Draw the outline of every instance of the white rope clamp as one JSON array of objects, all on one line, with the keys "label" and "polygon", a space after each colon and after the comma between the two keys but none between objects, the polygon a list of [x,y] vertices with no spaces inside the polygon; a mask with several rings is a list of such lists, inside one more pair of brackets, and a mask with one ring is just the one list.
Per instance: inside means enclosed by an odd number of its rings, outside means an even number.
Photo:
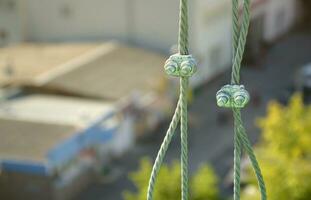
[{"label": "white rope clamp", "polygon": [[169,59],[165,62],[165,64],[164,68],[166,73],[171,76],[178,77],[191,77],[197,70],[197,64],[195,60],[192,55],[187,55],[173,54],[175,55],[171,55]]},{"label": "white rope clamp", "polygon": [[233,85],[229,84],[224,86],[217,92],[216,96],[217,104],[219,107],[234,108],[242,108],[246,106],[250,99],[250,96],[248,92],[245,88],[244,85]]}]

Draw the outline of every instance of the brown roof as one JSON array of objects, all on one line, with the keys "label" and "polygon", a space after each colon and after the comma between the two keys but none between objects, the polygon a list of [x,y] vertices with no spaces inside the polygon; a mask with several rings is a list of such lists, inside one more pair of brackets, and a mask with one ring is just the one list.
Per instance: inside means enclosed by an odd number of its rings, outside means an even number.
[{"label": "brown roof", "polygon": [[113,44],[113,48],[110,44],[110,50],[95,58],[89,62],[81,66],[75,68],[65,73],[59,75],[45,82],[44,87],[57,88],[65,91],[69,91],[84,96],[98,97],[104,99],[114,100],[128,95],[132,92],[136,90],[143,92],[147,92],[154,88],[158,87],[159,83],[164,76],[163,69],[163,65],[165,61],[165,57],[161,55],[138,48],[128,47],[118,44]]},{"label": "brown roof", "polygon": [[49,124],[43,123],[39,123],[24,121],[8,120],[4,119],[0,119],[0,159],[25,160],[27,161],[44,162],[46,154],[49,150],[62,141],[67,138],[75,134],[75,128],[69,126]]},{"label": "brown roof", "polygon": [[3,84],[10,82],[31,82],[33,78],[42,74],[65,63],[90,51],[96,48],[99,44],[77,43],[23,43],[7,47],[0,48],[0,83]]}]

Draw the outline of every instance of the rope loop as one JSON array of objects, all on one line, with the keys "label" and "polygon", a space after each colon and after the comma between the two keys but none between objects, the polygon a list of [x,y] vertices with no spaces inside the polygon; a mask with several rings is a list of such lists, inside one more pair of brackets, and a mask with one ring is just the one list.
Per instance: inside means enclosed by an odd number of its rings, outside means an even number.
[{"label": "rope loop", "polygon": [[180,0],[179,28],[178,47],[179,53],[171,56],[166,62],[164,68],[166,73],[171,76],[180,77],[180,94],[177,107],[171,123],[163,142],[161,146],[154,164],[149,181],[147,192],[147,200],[153,200],[153,195],[155,183],[162,164],[166,153],[177,126],[178,122],[180,122],[180,128],[181,132],[180,136],[181,140],[181,200],[188,200],[189,196],[188,175],[188,116],[187,95],[189,83],[189,78],[195,73],[197,69],[197,65],[194,58],[189,54],[188,49],[188,0]]},{"label": "rope loop", "polygon": [[243,150],[247,153],[249,157],[255,173],[257,178],[261,196],[261,200],[267,200],[266,188],[262,174],[258,163],[250,142],[247,136],[243,123],[241,116],[240,108],[242,108],[249,102],[250,98],[249,93],[245,89],[243,85],[239,85],[240,83],[240,76],[241,62],[243,58],[250,20],[250,12],[251,0],[243,0],[243,16],[240,22],[239,13],[239,4],[240,0],[232,0],[232,37],[233,43],[232,47],[233,57],[233,61],[231,79],[231,85],[227,85],[222,88],[216,95],[217,102],[218,106],[223,107],[228,107],[232,108],[234,119],[234,189],[234,200],[240,200],[240,181],[241,159],[241,154]]}]

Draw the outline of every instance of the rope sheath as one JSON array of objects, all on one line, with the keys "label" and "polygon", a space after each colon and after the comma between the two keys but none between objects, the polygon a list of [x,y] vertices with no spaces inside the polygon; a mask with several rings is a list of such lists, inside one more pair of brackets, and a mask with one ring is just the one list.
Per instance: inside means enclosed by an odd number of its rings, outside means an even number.
[{"label": "rope sheath", "polygon": [[[234,124],[234,188],[234,200],[240,200],[240,172],[241,152],[243,148],[248,155],[252,164],[258,183],[260,191],[261,196],[261,200],[265,200],[267,199],[265,183],[257,160],[253,150],[250,142],[248,138],[242,121],[240,109],[233,108]],[[243,57],[250,21],[250,0],[244,0],[243,5],[243,19],[241,28],[240,30],[239,23],[239,18],[238,14],[239,6],[239,0],[232,0],[232,20],[233,26],[232,30],[233,48],[233,60],[232,73],[231,84],[240,84],[240,74],[241,62]]]},{"label": "rope sheath", "polygon": [[180,119],[180,100],[179,100],[174,114],[165,137],[163,141],[154,163],[149,182],[147,196],[147,200],[152,200],[153,198],[153,193],[156,179],[158,175],[159,171],[164,159],[165,155],[173,137],[178,124]]},{"label": "rope sheath", "polygon": [[183,55],[187,55],[189,54],[188,47],[188,0],[180,0],[180,4],[179,21],[179,29],[178,44],[178,48],[179,54]]},{"label": "rope sheath", "polygon": [[[147,192],[147,200],[153,200],[153,194],[155,183],[166,153],[175,131],[179,121],[181,122],[181,179],[182,196],[182,200],[188,200],[189,193],[188,184],[189,180],[188,179],[188,127],[187,98],[187,94],[189,82],[188,77],[180,77],[180,94],[176,110],[171,122],[168,130],[155,160],[149,181]],[[188,0],[180,0],[179,28],[178,43],[178,49],[180,55],[189,55],[188,48]]]},{"label": "rope sheath", "polygon": [[188,78],[186,77],[182,77],[180,81],[181,89],[181,140],[181,180],[182,186],[181,184],[182,194],[182,200],[188,200],[188,133],[187,128],[188,130],[187,123],[188,119],[187,118],[187,96],[188,82]]}]

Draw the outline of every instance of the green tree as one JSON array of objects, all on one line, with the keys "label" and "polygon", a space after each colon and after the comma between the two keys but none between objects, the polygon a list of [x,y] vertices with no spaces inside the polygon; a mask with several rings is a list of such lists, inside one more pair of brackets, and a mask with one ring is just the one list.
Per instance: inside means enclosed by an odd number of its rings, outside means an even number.
[{"label": "green tree", "polygon": [[[258,121],[259,126],[262,130],[262,139],[257,149],[257,154],[261,165],[267,188],[269,200],[278,200],[282,199],[291,200],[307,200],[311,199],[311,106],[306,106],[303,104],[301,95],[297,94],[292,97],[288,106],[283,106],[276,102],[269,103],[268,110],[266,117]],[[259,193],[256,186],[256,182],[253,177],[248,179],[249,184],[244,191],[242,199],[249,200],[259,200]]]},{"label": "green tree", "polygon": [[[210,166],[206,165],[202,165],[198,170],[191,178],[190,182],[190,186],[191,200],[219,200],[218,179],[213,170]],[[174,162],[170,167],[164,164],[161,169],[155,186],[154,196],[154,200],[172,200],[181,199],[180,174],[180,163]],[[130,178],[138,190],[136,194],[128,191],[124,192],[124,200],[145,200],[146,196],[149,178],[151,172],[152,166],[151,162],[147,159],[141,159],[140,167],[138,171],[130,174]]]}]

